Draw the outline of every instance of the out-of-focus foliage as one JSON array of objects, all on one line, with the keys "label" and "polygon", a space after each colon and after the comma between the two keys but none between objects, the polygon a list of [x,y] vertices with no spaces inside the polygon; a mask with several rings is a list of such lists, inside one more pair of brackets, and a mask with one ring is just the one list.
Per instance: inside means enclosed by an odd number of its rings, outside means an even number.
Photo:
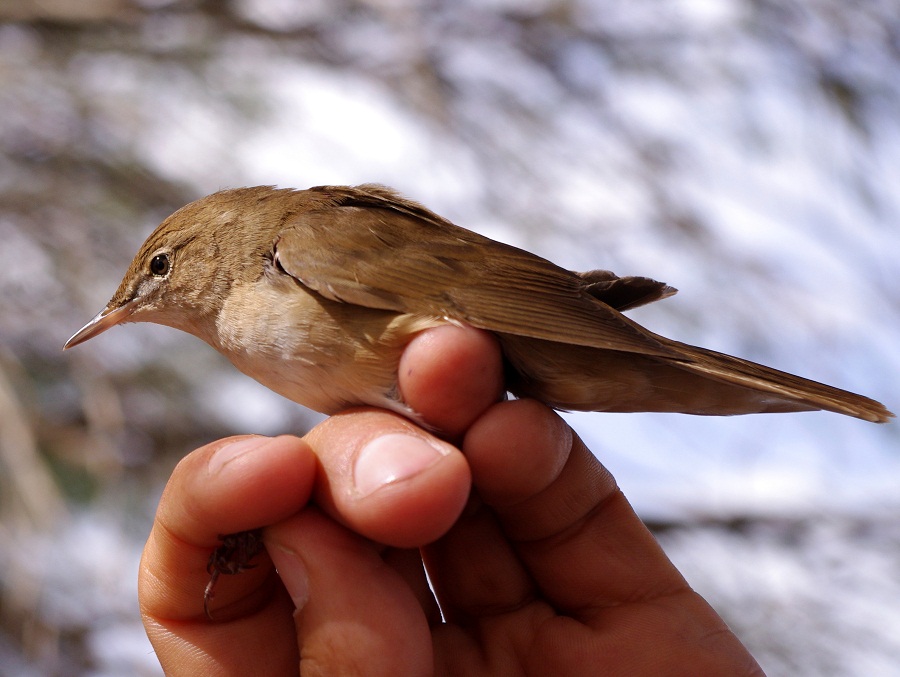
[{"label": "out-of-focus foliage", "polygon": [[[135,606],[119,586],[97,593],[103,570],[127,577],[157,492],[179,454],[221,435],[243,432],[303,431],[311,419],[246,383],[203,344],[164,329],[123,330],[70,353],[60,353],[61,343],[105,303],[142,238],[161,218],[188,201],[220,187],[250,183],[293,185],[372,181],[392,184],[463,224],[552,256],[574,268],[604,267],[669,280],[686,296],[647,311],[656,329],[762,360],[780,355],[782,365],[885,398],[896,393],[900,201],[900,8],[892,0],[697,0],[617,2],[613,0],[309,0],[82,0],[0,0],[0,674],[72,674],[145,669],[108,649]],[[836,449],[856,440],[868,450],[899,444],[896,431],[861,432],[845,423],[826,423],[818,434],[785,422],[784,448]],[[654,438],[679,450],[694,445],[689,428],[641,419],[628,453],[641,458],[641,443]],[[758,452],[753,438],[739,446]]]}]

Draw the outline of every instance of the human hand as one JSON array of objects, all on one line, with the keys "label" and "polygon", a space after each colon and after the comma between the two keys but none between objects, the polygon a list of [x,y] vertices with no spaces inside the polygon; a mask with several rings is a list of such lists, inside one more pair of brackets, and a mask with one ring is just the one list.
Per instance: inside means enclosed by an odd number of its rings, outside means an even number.
[{"label": "human hand", "polygon": [[[167,674],[342,674],[403,675],[456,674],[761,675],[761,670],[715,612],[690,588],[631,509],[613,479],[555,413],[531,400],[496,403],[503,388],[500,355],[490,334],[444,326],[419,336],[405,352],[399,377],[404,398],[432,426],[445,432],[455,446],[386,411],[359,408],[327,419],[304,438],[239,438],[213,443],[187,456],[177,467],[165,491],[141,565],[139,593],[146,628]],[[212,623],[203,615],[202,592],[207,580],[206,562],[220,535],[264,526],[268,556],[242,575],[219,579]],[[427,585],[423,560],[435,593]]]}]

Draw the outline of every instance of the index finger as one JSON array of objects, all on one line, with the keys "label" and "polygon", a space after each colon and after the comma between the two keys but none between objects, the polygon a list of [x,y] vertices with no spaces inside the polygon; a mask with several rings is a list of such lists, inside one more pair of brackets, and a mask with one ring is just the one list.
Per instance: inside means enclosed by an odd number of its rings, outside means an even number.
[{"label": "index finger", "polygon": [[459,439],[472,422],[501,397],[503,390],[503,368],[498,342],[492,334],[469,327],[445,325],[420,333],[406,347],[398,369],[399,385],[403,400],[431,430],[425,430],[391,412],[354,408],[333,416],[316,427],[305,437],[320,459],[321,471],[315,492],[316,501],[330,516],[367,538],[395,547],[411,548],[433,541],[445,533],[461,513],[470,489],[469,470],[459,450],[443,440]]}]

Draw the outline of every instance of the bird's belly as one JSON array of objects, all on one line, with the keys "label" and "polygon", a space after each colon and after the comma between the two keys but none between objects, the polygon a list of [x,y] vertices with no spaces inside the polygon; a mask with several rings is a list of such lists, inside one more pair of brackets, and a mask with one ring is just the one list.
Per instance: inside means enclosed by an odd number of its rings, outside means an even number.
[{"label": "bird's belly", "polygon": [[298,285],[283,289],[266,282],[265,278],[242,293],[231,293],[217,320],[217,348],[241,371],[276,392],[298,403],[326,414],[332,414],[352,406],[364,404],[389,408],[408,414],[397,393],[397,367],[403,349],[415,333],[444,322],[435,318],[425,318],[331,301]]},{"label": "bird's belly", "polygon": [[340,366],[332,364],[312,363],[305,359],[285,359],[277,356],[261,360],[257,357],[249,358],[238,353],[232,353],[227,356],[239,370],[275,392],[297,403],[325,414],[332,414],[354,405],[375,403],[386,398],[395,389],[390,381],[362,383],[347,378]]}]

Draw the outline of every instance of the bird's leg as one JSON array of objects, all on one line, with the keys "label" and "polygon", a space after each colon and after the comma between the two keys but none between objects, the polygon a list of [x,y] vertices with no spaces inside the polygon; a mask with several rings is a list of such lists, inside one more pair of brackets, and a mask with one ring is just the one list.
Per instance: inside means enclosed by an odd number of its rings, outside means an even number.
[{"label": "bird's leg", "polygon": [[249,563],[263,548],[262,533],[260,529],[218,536],[222,542],[211,554],[207,565],[207,570],[210,575],[210,579],[204,591],[204,611],[208,619],[213,620],[209,605],[214,596],[214,589],[220,574],[234,575],[257,565]]}]

